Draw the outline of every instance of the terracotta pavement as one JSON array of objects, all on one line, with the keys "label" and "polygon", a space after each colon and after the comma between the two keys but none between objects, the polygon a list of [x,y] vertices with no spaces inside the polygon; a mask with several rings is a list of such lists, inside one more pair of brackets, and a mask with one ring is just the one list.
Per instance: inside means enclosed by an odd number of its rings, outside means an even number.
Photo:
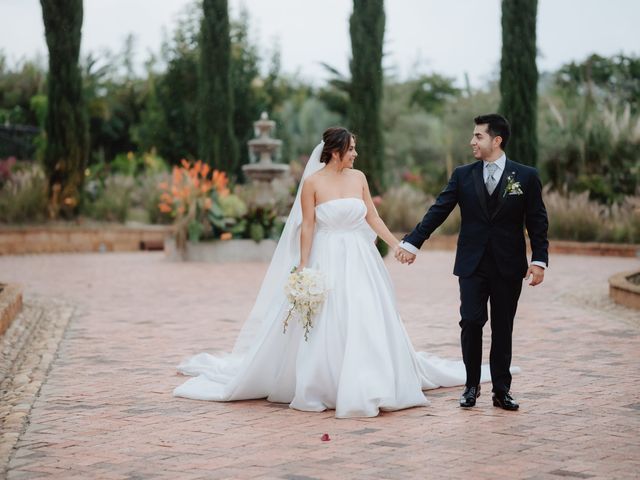
[{"label": "terracotta pavement", "polygon": [[[640,478],[640,314],[608,301],[606,280],[611,274],[639,266],[636,259],[553,255],[544,285],[524,288],[515,325],[514,362],[523,372],[514,377],[513,392],[521,403],[520,412],[504,412],[492,406],[488,387],[473,411],[458,409],[459,387],[426,392],[431,405],[364,419],[335,420],[332,412],[304,413],[262,400],[227,403],[204,402],[173,398],[171,390],[185,379],[175,373],[175,365],[185,356],[202,351],[216,352],[229,349],[251,305],[267,265],[263,264],[222,265],[170,263],[159,253],[106,253],[0,257],[0,279],[24,284],[26,304],[31,298],[64,300],[76,308],[8,465],[8,479],[195,479],[240,478],[297,479],[555,479],[568,478],[627,479]],[[453,252],[426,251],[412,267],[386,260],[396,286],[399,308],[416,349],[459,359],[458,294],[456,278],[452,274]],[[325,432],[332,440],[320,441]]]}]

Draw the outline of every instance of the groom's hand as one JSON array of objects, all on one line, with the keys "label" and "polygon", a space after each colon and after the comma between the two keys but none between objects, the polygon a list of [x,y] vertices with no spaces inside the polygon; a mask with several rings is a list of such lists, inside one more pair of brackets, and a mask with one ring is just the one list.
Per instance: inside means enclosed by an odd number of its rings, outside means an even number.
[{"label": "groom's hand", "polygon": [[545,269],[539,266],[535,265],[530,265],[527,271],[526,275],[525,280],[529,280],[531,277],[530,286],[535,286],[543,282],[544,278]]},{"label": "groom's hand", "polygon": [[416,257],[416,255],[409,252],[400,247],[399,246],[396,250],[395,254],[395,258],[399,261],[404,264],[411,264],[415,261]]}]

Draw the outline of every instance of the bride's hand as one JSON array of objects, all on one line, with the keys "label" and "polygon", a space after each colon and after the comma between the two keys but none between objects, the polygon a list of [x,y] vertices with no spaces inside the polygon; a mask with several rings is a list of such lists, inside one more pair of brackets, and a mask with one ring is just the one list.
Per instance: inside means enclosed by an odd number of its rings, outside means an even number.
[{"label": "bride's hand", "polygon": [[401,254],[402,250],[399,246],[397,246],[392,249],[393,255],[394,258],[398,261],[403,264],[405,263],[402,258]]},{"label": "bride's hand", "polygon": [[403,247],[398,246],[394,251],[395,258],[403,264],[411,265],[416,259],[416,255],[409,252],[402,248]]}]

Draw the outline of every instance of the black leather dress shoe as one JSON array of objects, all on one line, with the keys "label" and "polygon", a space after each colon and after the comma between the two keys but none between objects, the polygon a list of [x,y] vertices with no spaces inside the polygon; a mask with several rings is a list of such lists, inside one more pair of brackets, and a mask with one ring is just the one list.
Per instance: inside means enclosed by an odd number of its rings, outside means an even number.
[{"label": "black leather dress shoe", "polygon": [[508,392],[501,392],[499,393],[494,393],[493,398],[493,405],[500,408],[511,411],[518,410],[519,405]]},{"label": "black leather dress shoe", "polygon": [[475,406],[477,397],[481,396],[480,395],[480,385],[474,387],[466,387],[460,399],[460,407],[469,408]]}]

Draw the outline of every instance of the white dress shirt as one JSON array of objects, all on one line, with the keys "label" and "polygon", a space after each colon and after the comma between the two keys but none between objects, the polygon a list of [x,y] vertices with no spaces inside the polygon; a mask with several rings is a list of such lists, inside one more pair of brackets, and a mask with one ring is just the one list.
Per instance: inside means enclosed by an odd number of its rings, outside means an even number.
[{"label": "white dress shirt", "polygon": [[[494,161],[495,165],[498,167],[494,173],[494,177],[498,182],[500,179],[503,171],[504,171],[506,163],[506,155],[503,153],[501,157]],[[400,247],[410,253],[417,255],[419,250],[413,245],[405,241],[401,241],[399,245]],[[490,175],[486,166],[492,162],[483,161],[483,176],[485,185]],[[532,261],[530,265],[536,265],[546,269],[547,267],[546,262],[537,261]]]}]

